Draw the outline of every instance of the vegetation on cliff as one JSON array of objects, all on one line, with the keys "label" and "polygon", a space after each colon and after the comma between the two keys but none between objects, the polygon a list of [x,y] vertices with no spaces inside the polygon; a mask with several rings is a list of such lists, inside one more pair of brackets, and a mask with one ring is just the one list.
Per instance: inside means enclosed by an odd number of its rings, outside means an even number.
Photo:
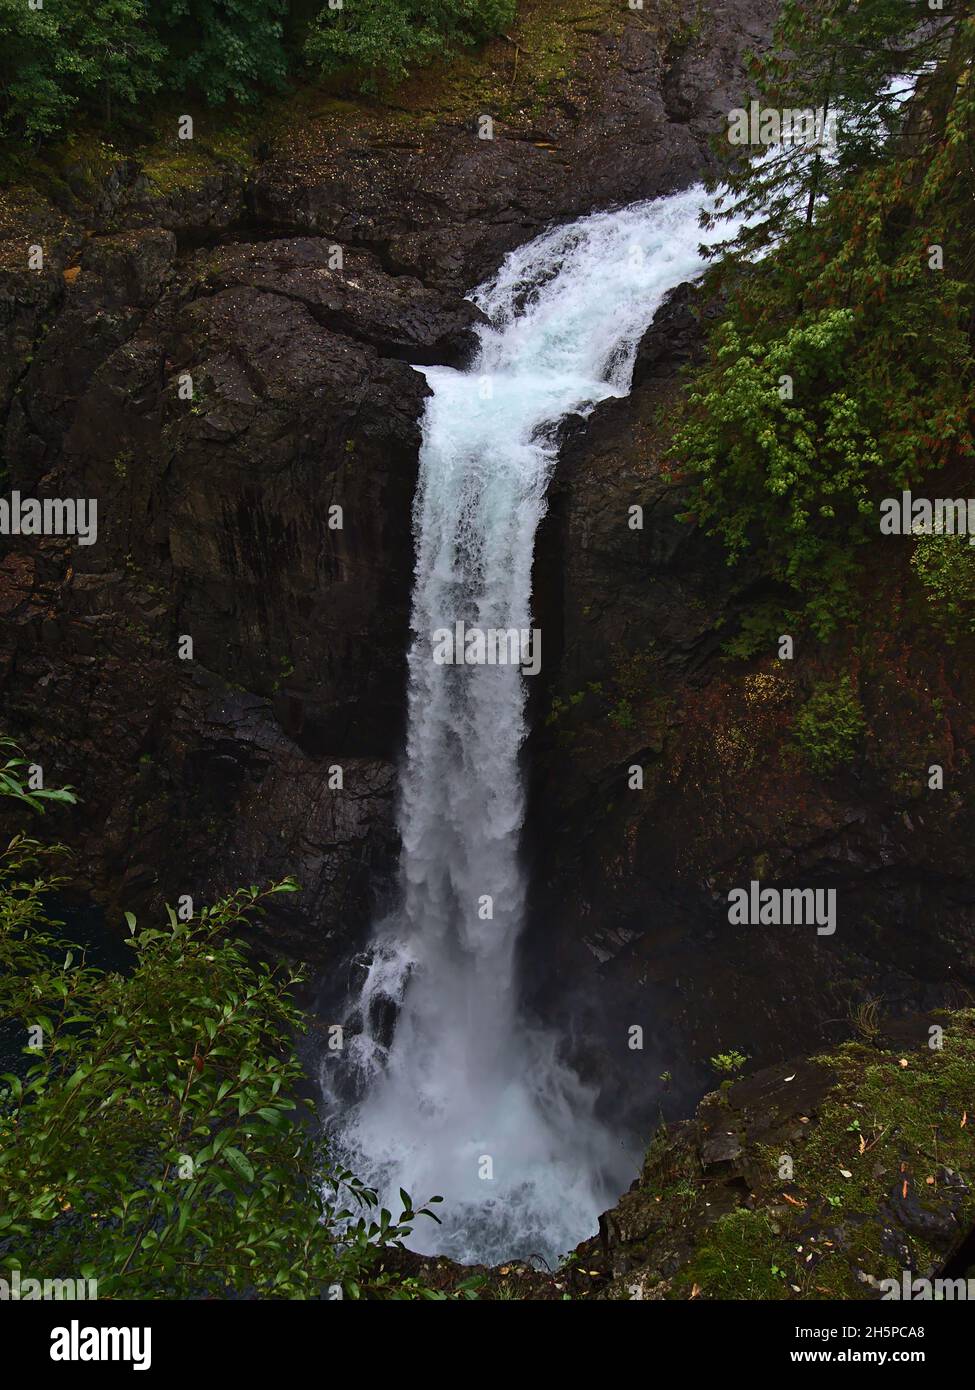
[{"label": "vegetation on cliff", "polygon": [[[24,1061],[0,1079],[0,1264],[35,1278],[96,1278],[100,1297],[151,1298],[169,1297],[390,1298],[439,1297],[414,1278],[390,1270],[389,1259],[418,1215],[406,1193],[395,1218],[353,1174],[330,1163],[309,1118],[293,1036],[306,1025],[292,995],[300,974],[253,960],[239,933],[273,895],[295,890],[291,881],[240,890],[185,921],[170,909],[168,924],[144,929],[129,916],[130,970],[108,970],[91,964],[86,949],[62,935],[50,905],[68,851],[17,832],[0,855],[0,1022]],[[22,759],[9,746],[0,795],[42,805],[24,784]]]},{"label": "vegetation on cliff", "polygon": [[143,103],[159,94],[200,96],[210,105],[252,102],[259,94],[281,88],[289,75],[310,68],[322,73],[351,68],[367,80],[379,73],[401,77],[410,66],[502,32],[514,15],[515,0],[362,0],[351,6],[284,0],[167,0],[151,5],[145,0],[64,0],[55,6],[31,8],[21,0],[0,0],[0,131],[36,141],[60,131],[73,113],[95,113],[110,125],[114,116],[131,119]]},{"label": "vegetation on cliff", "polygon": [[[709,358],[695,378],[672,455],[693,478],[692,512],[706,528],[724,539],[731,563],[743,558],[796,594],[814,631],[823,636],[856,611],[857,549],[878,531],[879,503],[924,480],[949,490],[974,453],[972,383],[975,369],[971,138],[975,101],[970,77],[975,49],[975,21],[971,5],[958,5],[932,19],[925,7],[881,0],[850,7],[845,0],[786,4],[775,49],[756,69],[763,108],[825,108],[837,115],[841,138],[835,159],[816,146],[731,169],[729,194],[719,215],[745,214],[750,222],[725,249],[718,277],[729,289],[728,314],[713,334]],[[947,613],[970,624],[972,577],[966,538],[951,537],[917,566],[921,579],[944,597]],[[907,80],[916,80],[916,96],[907,101]]]},{"label": "vegetation on cliff", "polygon": [[649,1148],[639,1182],[606,1222],[613,1282],[602,1293],[609,1297],[773,1299],[881,1298],[889,1278],[901,1283],[903,1272],[930,1279],[959,1264],[964,1275],[963,1241],[975,1218],[973,1189],[972,1080],[975,1069],[975,1014],[969,1009],[920,1021],[910,1042],[879,1036],[847,1043],[834,1052],[797,1065],[777,1065],[705,1098],[693,1122],[660,1131]]},{"label": "vegetation on cliff", "polygon": [[514,18],[517,0],[414,0],[363,0],[347,10],[322,7],[305,41],[306,59],[325,74],[348,66],[370,73],[401,77],[413,66],[422,64],[446,51],[481,41],[504,31]]}]

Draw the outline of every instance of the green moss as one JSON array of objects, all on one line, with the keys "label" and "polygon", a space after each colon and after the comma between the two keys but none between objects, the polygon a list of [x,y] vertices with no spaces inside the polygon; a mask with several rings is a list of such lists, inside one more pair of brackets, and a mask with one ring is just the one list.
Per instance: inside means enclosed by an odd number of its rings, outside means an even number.
[{"label": "green moss", "polygon": [[622,699],[610,711],[608,717],[610,722],[618,731],[630,731],[635,728],[636,722],[631,704],[628,700]]},{"label": "green moss", "polygon": [[[900,1277],[905,1250],[918,1273],[941,1266],[946,1246],[924,1232],[943,1229],[947,1212],[960,1233],[975,1224],[975,1153],[968,1115],[975,1116],[975,1009],[931,1016],[943,1030],[943,1047],[897,1052],[853,1041],[814,1061],[834,1078],[814,1114],[783,1114],[782,1130],[746,1144],[734,1172],[747,1174],[747,1198],[739,1177],[734,1183],[700,1168],[695,1142],[659,1131],[647,1152],[638,1191],[626,1198],[626,1222],[642,1233],[625,1247],[635,1266],[645,1264],[653,1284],[681,1249],[693,1251],[670,1279],[667,1298],[783,1299],[861,1298],[876,1296],[875,1281]],[[726,1094],[731,1125],[748,1130],[745,1114],[735,1109],[735,1087]],[[783,1152],[792,1160],[792,1178],[779,1176]],[[910,1212],[910,1219],[901,1223],[898,1211]]]},{"label": "green moss", "polygon": [[[975,1095],[975,1036],[949,1026],[943,1048],[919,1060],[916,1054],[878,1053],[862,1043],[849,1043],[831,1061],[841,1079],[802,1152],[803,1181],[820,1190],[841,1187],[846,1211],[870,1212],[874,1207],[877,1180],[872,1176],[878,1165],[895,1177],[905,1154],[924,1156],[933,1166],[971,1164],[972,1141],[961,1122]],[[851,1179],[837,1182],[837,1175],[843,1167],[854,1174]],[[861,1161],[868,1152],[872,1156],[869,1165]],[[915,1182],[916,1172],[907,1181]]]},{"label": "green moss", "polygon": [[787,1280],[795,1274],[795,1257],[784,1252],[774,1226],[767,1214],[742,1208],[723,1216],[713,1225],[691,1264],[682,1271],[672,1290],[672,1295],[686,1298],[695,1289],[706,1290],[708,1298],[738,1300],[779,1300],[787,1296],[789,1291]]},{"label": "green moss", "polygon": [[546,100],[560,94],[579,67],[580,60],[594,36],[619,30],[632,13],[615,0],[521,0],[516,19],[504,36],[451,59],[439,60],[400,84],[383,89],[383,99],[412,119],[424,116],[432,120],[453,112],[465,117],[482,112],[509,121],[525,115],[536,120],[543,114]]},{"label": "green moss", "polygon": [[113,470],[117,478],[123,482],[127,479],[129,470],[134,461],[134,457],[131,451],[123,451],[116,455],[112,464]]},{"label": "green moss", "polygon": [[186,149],[168,150],[164,147],[152,150],[144,155],[143,172],[154,191],[167,196],[182,191],[192,191],[201,188],[208,178],[221,173],[221,165],[212,158],[203,147],[194,140],[184,142]]},{"label": "green moss", "polygon": [[4,186],[0,200],[0,221],[9,226],[16,226],[19,219],[25,219],[35,228],[50,224],[52,218],[67,224],[61,209],[86,188],[99,190],[124,157],[116,147],[91,130],[81,126],[60,142],[42,145],[36,150],[11,140],[0,142],[0,185]]}]

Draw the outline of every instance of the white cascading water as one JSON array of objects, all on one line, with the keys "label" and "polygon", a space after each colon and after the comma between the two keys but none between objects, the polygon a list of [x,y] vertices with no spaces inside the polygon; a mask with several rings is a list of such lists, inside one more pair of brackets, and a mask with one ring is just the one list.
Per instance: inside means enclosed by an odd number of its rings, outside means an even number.
[{"label": "white cascading water", "polygon": [[[356,1017],[362,1028],[347,1045],[360,1099],[335,1119],[335,1147],[395,1214],[401,1186],[418,1202],[440,1193],[442,1226],[423,1220],[411,1239],[418,1249],[484,1264],[538,1253],[551,1263],[596,1229],[598,1216],[630,1181],[640,1161],[593,1118],[594,1095],[559,1057],[559,1039],[519,1019],[514,953],[526,902],[518,845],[526,805],[518,754],[525,735],[525,679],[517,665],[436,665],[431,634],[460,622],[483,629],[529,628],[533,546],[556,456],[555,425],[568,415],[629,391],[636,346],[668,291],[702,272],[700,214],[708,195],[699,187],[589,218],[547,232],[508,256],[497,275],[471,296],[489,318],[470,369],[423,368],[434,395],[427,402],[414,521],[417,553],[409,675],[408,746],[401,787],[402,906],[378,928]],[[485,895],[493,901],[493,917],[481,920]]]}]

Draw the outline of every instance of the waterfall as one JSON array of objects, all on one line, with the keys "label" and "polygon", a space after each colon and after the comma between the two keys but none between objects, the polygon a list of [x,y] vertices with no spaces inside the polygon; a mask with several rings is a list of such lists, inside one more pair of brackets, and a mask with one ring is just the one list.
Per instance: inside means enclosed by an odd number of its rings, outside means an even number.
[{"label": "waterfall", "polygon": [[333,1068],[352,1067],[359,1099],[336,1116],[334,1144],[358,1176],[378,1188],[395,1215],[401,1186],[417,1201],[442,1193],[442,1227],[423,1220],[411,1239],[418,1250],[486,1264],[538,1253],[551,1263],[596,1229],[597,1217],[631,1180],[639,1160],[593,1119],[594,1095],[559,1057],[559,1039],[520,1018],[514,955],[527,897],[518,844],[526,807],[518,754],[525,735],[525,677],[516,664],[451,664],[434,660],[435,633],[461,622],[476,629],[530,629],[532,549],[556,457],[555,426],[566,416],[628,392],[637,344],[668,291],[702,271],[700,215],[707,194],[699,187],[599,215],[548,231],[509,255],[496,275],[471,295],[489,319],[470,369],[423,368],[432,392],[426,406],[414,518],[416,556],[409,677],[408,739],[399,810],[402,850],[400,907],[377,928],[346,1057],[324,1062],[323,1088],[334,1096]]}]

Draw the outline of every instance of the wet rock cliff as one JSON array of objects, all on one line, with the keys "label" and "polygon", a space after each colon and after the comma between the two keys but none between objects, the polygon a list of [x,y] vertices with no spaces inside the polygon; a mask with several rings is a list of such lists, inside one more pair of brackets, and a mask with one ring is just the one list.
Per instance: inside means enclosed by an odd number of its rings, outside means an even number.
[{"label": "wet rock cliff", "polygon": [[426,382],[410,364],[463,363],[478,314],[461,296],[511,248],[554,219],[687,185],[709,164],[708,138],[742,85],[746,50],[765,42],[773,6],[649,6],[579,3],[526,5],[518,29],[477,56],[420,76],[378,105],[346,93],[297,92],[242,134],[201,113],[191,148],[168,134],[151,147],[125,153],[75,142],[40,157],[31,178],[2,198],[3,435],[7,490],[98,501],[98,543],[84,547],[65,537],[7,537],[0,552],[0,687],[4,723],[55,781],[75,784],[84,800],[59,826],[78,848],[77,881],[114,912],[293,872],[305,890],[271,925],[277,947],[320,962],[364,927],[396,863],[393,794],[402,735],[412,551],[410,516]]},{"label": "wet rock cliff", "polygon": [[[846,1037],[862,1007],[876,1003],[887,1016],[970,1001],[975,983],[975,883],[969,866],[975,811],[970,785],[975,654],[971,640],[947,641],[909,568],[909,552],[878,536],[858,558],[864,620],[828,641],[795,635],[791,655],[780,657],[780,637],[790,633],[788,596],[757,580],[753,567],[728,568],[723,548],[694,526],[687,489],[669,449],[682,365],[697,357],[715,301],[684,285],[665,303],[641,345],[630,397],[602,404],[584,427],[569,431],[537,549],[541,622],[548,638],[548,687],[539,693],[532,750],[534,931],[529,940],[542,1007],[561,998],[567,1029],[589,1019],[580,1063],[631,1079],[626,1089],[676,1111],[707,1082],[710,1057],[737,1047],[759,1062],[794,1055],[797,1044]],[[833,893],[832,923],[738,925],[729,920],[729,891],[752,884]],[[858,729],[844,758],[824,769],[804,745],[802,717],[817,691],[837,689],[855,691]],[[768,613],[778,625],[752,640],[749,623]],[[630,1047],[629,1028],[643,1028],[643,1050]]]}]

